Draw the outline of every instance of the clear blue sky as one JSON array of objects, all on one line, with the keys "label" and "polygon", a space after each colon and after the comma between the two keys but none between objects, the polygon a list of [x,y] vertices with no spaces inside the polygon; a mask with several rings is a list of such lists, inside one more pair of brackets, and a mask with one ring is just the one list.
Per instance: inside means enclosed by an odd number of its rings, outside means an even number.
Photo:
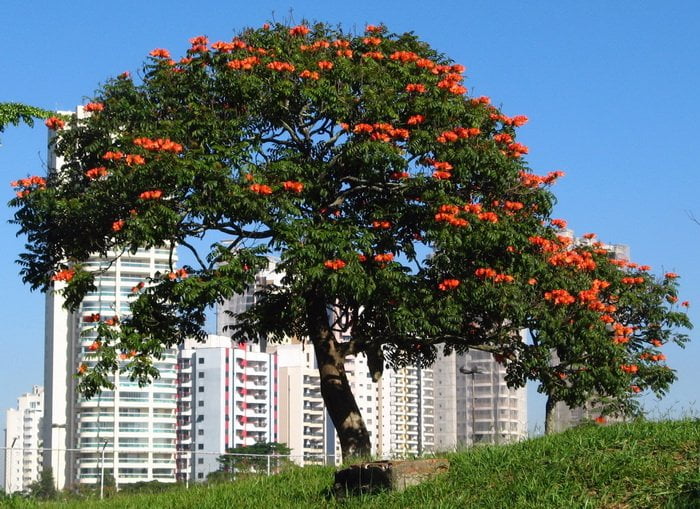
[{"label": "clear blue sky", "polygon": [[[398,1],[359,0],[350,2],[268,1],[143,1],[99,2],[80,0],[64,2],[6,0],[0,3],[0,102],[17,101],[52,109],[73,109],[105,79],[127,70],[135,71],[151,48],[164,47],[181,54],[192,36],[204,34],[215,40],[229,38],[245,26],[258,26],[269,20],[298,22],[304,19],[341,23],[347,29],[362,30],[366,23],[385,23],[393,31],[411,31],[467,67],[467,84],[474,95],[488,95],[509,114],[527,114],[531,122],[521,130],[521,141],[530,146],[529,162],[537,174],[562,168],[568,175],[554,189],[559,199],[557,212],[577,233],[596,232],[604,242],[630,244],[633,261],[653,266],[656,273],[671,271],[681,273],[682,300],[691,300],[691,318],[700,324],[700,273],[698,269],[700,226],[689,219],[691,212],[700,218],[698,141],[694,139],[700,112],[699,30],[700,4],[691,0],[670,2],[608,1]],[[6,223],[14,211],[2,204],[0,264],[0,409],[15,405],[15,398],[43,380],[43,295],[31,292],[20,281],[14,261],[23,246],[14,226]],[[698,410],[700,338],[695,330],[688,349],[668,348],[669,364],[678,371],[679,379],[663,401],[648,398],[647,406],[654,414],[683,415]],[[44,171],[46,129],[11,128],[0,136],[0,171],[7,181]],[[533,423],[542,423],[542,399],[531,398],[530,412]],[[0,189],[0,203],[6,203],[13,195],[9,186]]]}]

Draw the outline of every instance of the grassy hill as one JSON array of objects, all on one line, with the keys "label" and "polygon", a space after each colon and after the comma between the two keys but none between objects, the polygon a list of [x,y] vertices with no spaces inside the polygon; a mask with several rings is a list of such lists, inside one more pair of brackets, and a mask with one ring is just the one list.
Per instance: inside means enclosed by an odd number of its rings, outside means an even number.
[{"label": "grassy hill", "polygon": [[641,422],[604,427],[585,426],[554,436],[539,438],[512,445],[483,447],[447,455],[451,462],[450,473],[400,493],[391,493],[336,500],[327,495],[333,480],[333,469],[322,467],[297,468],[277,476],[252,478],[229,484],[203,485],[175,489],[156,495],[118,495],[102,502],[93,500],[40,503],[22,500],[7,502],[6,507],[25,508],[137,508],[141,509],[174,508],[281,508],[285,507],[439,508],[648,508],[700,508],[700,420]]}]

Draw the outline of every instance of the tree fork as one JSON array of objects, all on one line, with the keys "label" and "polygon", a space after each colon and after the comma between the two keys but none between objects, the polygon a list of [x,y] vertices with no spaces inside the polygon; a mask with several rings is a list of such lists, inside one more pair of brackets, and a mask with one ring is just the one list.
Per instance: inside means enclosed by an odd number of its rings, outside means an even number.
[{"label": "tree fork", "polygon": [[345,369],[345,357],[328,324],[327,307],[324,302],[314,299],[309,307],[309,320],[311,340],[313,344],[321,380],[321,392],[327,410],[337,432],[344,461],[352,457],[369,457],[371,453],[371,444],[370,437],[349,384]]}]

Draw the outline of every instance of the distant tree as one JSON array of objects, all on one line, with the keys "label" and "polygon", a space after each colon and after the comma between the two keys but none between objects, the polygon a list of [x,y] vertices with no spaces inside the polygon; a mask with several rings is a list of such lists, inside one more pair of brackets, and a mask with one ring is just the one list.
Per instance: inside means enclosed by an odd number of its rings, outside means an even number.
[{"label": "distant tree", "polygon": [[56,113],[40,108],[18,103],[0,103],[0,133],[9,125],[16,126],[23,122],[30,127],[34,125],[34,119],[38,118],[43,119],[56,115]]},{"label": "distant tree", "polygon": [[269,467],[271,472],[277,473],[291,464],[289,456],[292,450],[284,444],[273,442],[261,442],[251,445],[227,449],[225,454],[218,457],[217,460],[220,465],[218,472],[237,475],[248,473],[266,473]]},{"label": "distant tree", "polygon": [[[366,355],[372,378],[378,381],[385,367],[429,366],[445,353],[475,349],[491,352],[506,365],[512,387],[535,378],[552,398],[573,403],[595,390],[599,396],[621,397],[634,385],[662,392],[675,375],[649,365],[660,344],[687,340],[673,329],[689,322],[661,296],[675,288],[630,265],[616,266],[603,249],[572,247],[560,238],[562,221],[550,218],[554,199],[550,187],[562,173],[535,176],[523,160],[528,148],[516,141],[516,129],[528,120],[523,116],[506,116],[485,97],[468,97],[462,68],[411,34],[392,34],[383,26],[370,26],[360,36],[321,24],[287,27],[279,24],[246,30],[232,40],[210,43],[205,36],[195,37],[185,56],[176,62],[166,49],[155,49],[136,80],[126,73],[107,81],[84,109],[84,118],[48,118],[46,123],[56,134],[54,147],[65,163],[44,176],[16,180],[15,222],[29,241],[20,259],[22,278],[35,289],[61,291],[70,309],[77,309],[99,273],[80,263],[96,253],[110,258],[145,247],[177,245],[191,253],[194,265],[164,271],[134,287],[129,317],[83,316],[96,325],[99,337],[89,348],[95,357],[76,367],[80,390],[89,396],[107,386],[118,369],[145,384],[158,374],[152,359],[187,337],[205,339],[206,308],[248,288],[271,254],[279,257],[282,286],[265,288],[252,308],[237,317],[236,340],[304,338],[313,345],[319,368],[323,398],[338,435],[344,457],[370,455],[370,438],[343,366],[348,356]],[[522,329],[532,331],[533,343],[521,342]],[[619,335],[617,327],[632,328],[634,333]]]},{"label": "distant tree", "polygon": [[30,497],[42,500],[52,500],[57,498],[58,493],[55,486],[55,481],[51,467],[45,467],[40,471],[38,480],[28,486],[28,493]]}]

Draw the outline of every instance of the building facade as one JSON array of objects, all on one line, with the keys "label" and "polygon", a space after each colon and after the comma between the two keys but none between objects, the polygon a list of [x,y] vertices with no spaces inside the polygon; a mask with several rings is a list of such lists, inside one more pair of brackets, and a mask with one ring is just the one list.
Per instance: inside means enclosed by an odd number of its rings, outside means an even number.
[{"label": "building facade", "polygon": [[276,355],[260,352],[257,345],[232,342],[229,337],[210,335],[204,343],[187,340],[179,352],[178,425],[178,480],[204,481],[208,474],[219,469],[218,458],[229,449],[261,443],[277,441]]},{"label": "building facade", "polygon": [[38,479],[41,468],[41,460],[40,449],[43,445],[41,438],[41,427],[44,413],[43,406],[43,386],[33,386],[32,391],[23,395],[18,398],[17,408],[7,410],[4,442],[5,452],[3,489],[7,493],[23,492],[27,490],[31,484]]},{"label": "building facade", "polygon": [[[96,290],[87,294],[76,313],[65,311],[61,294],[51,292],[47,296],[45,358],[46,415],[43,432],[45,447],[44,465],[51,466],[59,489],[76,483],[95,484],[99,481],[104,453],[105,468],[114,478],[117,485],[154,480],[171,483],[175,477],[176,429],[176,350],[165,350],[160,358],[153,360],[161,376],[150,385],[141,387],[125,375],[115,375],[112,381],[115,387],[88,399],[76,392],[76,371],[80,365],[92,366],[95,362],[93,351],[96,337],[95,321],[126,316],[129,312],[129,301],[134,298],[140,284],[148,284],[148,278],[172,271],[171,262],[176,259],[169,249],[152,248],[131,254],[115,254],[109,259],[92,257],[84,263],[85,269],[97,272],[95,279]],[[123,353],[119,362],[124,365],[129,362],[129,353]]]},{"label": "building facade", "polygon": [[527,437],[526,389],[509,389],[505,381],[505,368],[495,360],[491,353],[475,350],[471,350],[464,354],[453,353],[439,361],[433,368],[435,389],[435,450],[452,450],[481,443],[499,444],[521,440]]}]

